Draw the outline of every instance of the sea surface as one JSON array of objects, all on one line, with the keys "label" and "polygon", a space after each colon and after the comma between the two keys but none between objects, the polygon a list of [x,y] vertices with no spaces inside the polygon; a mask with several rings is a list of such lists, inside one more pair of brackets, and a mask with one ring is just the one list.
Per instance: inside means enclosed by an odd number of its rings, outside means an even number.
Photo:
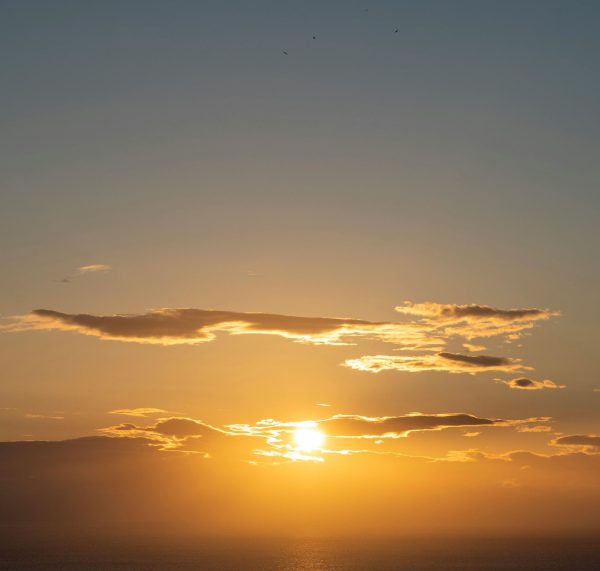
[{"label": "sea surface", "polygon": [[573,539],[547,538],[524,539],[442,539],[436,538],[400,539],[228,539],[146,540],[93,539],[83,540],[0,540],[0,570],[111,571],[193,571],[300,571],[384,571],[388,570],[429,571],[447,570],[472,571],[520,570],[525,571],[600,571],[600,544],[597,538]]}]

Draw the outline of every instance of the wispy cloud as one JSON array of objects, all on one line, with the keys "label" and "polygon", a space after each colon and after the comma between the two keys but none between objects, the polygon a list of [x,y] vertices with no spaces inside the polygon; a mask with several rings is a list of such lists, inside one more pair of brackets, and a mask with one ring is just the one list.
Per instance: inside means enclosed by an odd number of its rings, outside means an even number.
[{"label": "wispy cloud", "polygon": [[94,273],[108,271],[112,268],[107,264],[90,264],[88,265],[84,265],[79,267],[77,271],[82,274],[89,273]]},{"label": "wispy cloud", "polygon": [[64,420],[64,416],[56,415],[39,414],[35,413],[25,413],[24,416],[29,419],[51,420]]},{"label": "wispy cloud", "polygon": [[482,355],[474,356],[443,352],[435,355],[407,356],[381,355],[365,356],[355,359],[346,360],[345,365],[353,369],[376,373],[391,370],[408,372],[437,371],[452,373],[464,373],[473,374],[485,371],[516,371],[530,369],[521,364],[520,359]]},{"label": "wispy cloud", "polygon": [[87,274],[99,273],[104,272],[111,270],[111,266],[107,264],[89,264],[78,267],[74,273],[59,280],[63,283],[70,283],[74,279],[80,276]]},{"label": "wispy cloud", "polygon": [[498,381],[506,385],[511,389],[524,390],[528,390],[557,389],[561,389],[565,388],[565,385],[559,385],[552,381],[547,379],[545,380],[535,380],[523,377],[510,380],[495,379]]},{"label": "wispy cloud", "polygon": [[481,345],[470,343],[463,343],[463,345],[462,345],[467,351],[472,352],[478,352],[483,351],[487,348],[483,345]]},{"label": "wispy cloud", "polygon": [[163,409],[158,408],[146,407],[139,407],[137,408],[129,408],[117,409],[109,411],[109,414],[121,415],[135,417],[146,417],[151,416],[157,414],[168,414],[168,411]]}]

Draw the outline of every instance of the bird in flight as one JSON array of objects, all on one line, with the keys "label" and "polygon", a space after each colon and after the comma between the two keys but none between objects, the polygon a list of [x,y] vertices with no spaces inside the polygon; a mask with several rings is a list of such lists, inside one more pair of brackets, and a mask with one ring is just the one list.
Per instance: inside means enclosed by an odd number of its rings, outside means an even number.
[{"label": "bird in flight", "polygon": [[394,32],[396,35],[399,31],[399,30],[397,27]]},{"label": "bird in flight", "polygon": [[288,55],[289,55],[287,51],[283,50],[282,49],[282,53],[287,56]]},{"label": "bird in flight", "polygon": [[312,38],[314,41],[316,39],[316,35],[313,35]]}]

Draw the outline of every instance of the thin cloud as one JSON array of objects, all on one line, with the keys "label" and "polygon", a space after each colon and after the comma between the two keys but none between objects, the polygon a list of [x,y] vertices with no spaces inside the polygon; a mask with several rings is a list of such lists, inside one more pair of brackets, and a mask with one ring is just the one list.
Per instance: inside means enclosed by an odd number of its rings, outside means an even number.
[{"label": "thin cloud", "polygon": [[414,303],[408,301],[402,306],[398,306],[394,309],[400,313],[434,318],[441,321],[484,320],[491,320],[505,322],[528,320],[546,319],[558,313],[545,309],[530,308],[526,309],[500,309],[482,305],[472,304],[459,305],[455,304],[444,304],[432,302]]},{"label": "thin cloud", "polygon": [[83,275],[97,273],[106,272],[111,270],[111,266],[107,264],[89,264],[78,267],[74,274],[65,277],[58,281],[62,283],[70,283],[74,279]]},{"label": "thin cloud", "polygon": [[443,352],[436,355],[406,356],[381,355],[365,356],[355,359],[347,359],[344,365],[357,370],[375,373],[391,370],[407,372],[436,371],[458,374],[463,373],[473,374],[486,371],[516,371],[530,369],[521,364],[520,359],[482,355],[474,356]]},{"label": "thin cloud", "polygon": [[246,424],[228,425],[227,429],[233,433],[253,435],[266,435],[271,443],[285,441],[285,435],[293,434],[297,429],[317,429],[323,432],[327,438],[346,439],[361,439],[374,440],[403,438],[414,432],[436,431],[454,428],[483,427],[517,427],[525,424],[549,422],[550,418],[540,417],[521,419],[490,419],[464,413],[438,413],[434,414],[412,413],[398,416],[369,417],[361,415],[339,414],[324,419],[284,422],[268,419],[262,420],[253,425]]},{"label": "thin cloud", "polygon": [[108,410],[108,414],[112,414],[128,416],[135,417],[145,417],[150,416],[156,414],[168,414],[168,411],[163,409],[158,408],[146,407],[139,407],[137,408],[129,408],[117,409],[109,411]]},{"label": "thin cloud", "polygon": [[[517,419],[490,419],[464,413],[444,413],[434,414],[412,413],[398,416],[370,417],[361,415],[341,414],[315,420],[283,421],[265,419],[252,424],[231,424],[219,427],[189,417],[175,417],[161,418],[154,423],[144,426],[131,423],[125,423],[100,429],[100,433],[106,436],[125,438],[143,438],[160,449],[170,451],[203,453],[209,457],[232,454],[238,457],[250,457],[256,454],[260,456],[284,457],[290,460],[314,459],[322,454],[355,454],[361,451],[377,454],[377,445],[386,440],[393,440],[406,437],[415,432],[438,431],[455,428],[472,428],[509,427],[516,428],[526,425],[545,423],[551,419],[544,417]],[[309,454],[310,458],[301,457],[307,450],[302,450],[295,441],[296,431],[309,429],[321,432],[324,438],[323,444]],[[362,442],[360,450],[348,448],[349,441]],[[365,450],[366,443],[375,448]]]},{"label": "thin cloud", "polygon": [[483,345],[474,344],[470,343],[463,343],[463,345],[462,345],[467,351],[472,352],[478,352],[486,350],[486,347]]},{"label": "thin cloud", "polygon": [[32,413],[26,413],[25,412],[24,417],[30,419],[52,420],[64,420],[64,416],[55,415],[51,415]]},{"label": "thin cloud", "polygon": [[530,390],[557,389],[561,389],[565,388],[565,385],[559,385],[552,381],[547,379],[545,380],[534,380],[523,377],[510,380],[495,379],[512,389],[523,390]]},{"label": "thin cloud", "polygon": [[532,433],[552,432],[552,427],[547,425],[536,425],[532,426],[521,426],[517,428],[517,432]]},{"label": "thin cloud", "polygon": [[111,266],[107,264],[90,264],[81,266],[77,269],[78,273],[82,274],[89,273],[94,273],[108,271],[111,269]]}]

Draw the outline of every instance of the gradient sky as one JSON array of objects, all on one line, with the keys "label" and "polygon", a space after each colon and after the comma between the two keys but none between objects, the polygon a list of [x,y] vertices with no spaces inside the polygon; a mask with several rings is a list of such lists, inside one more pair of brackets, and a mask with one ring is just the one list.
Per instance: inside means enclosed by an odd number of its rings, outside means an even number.
[{"label": "gradient sky", "polygon": [[[600,445],[599,310],[600,4],[590,1],[202,1],[18,1],[0,1],[0,48],[2,55],[0,194],[0,426],[0,455],[37,458],[25,441],[69,441],[59,446],[90,447],[89,466],[114,462],[93,447],[131,445],[133,465],[149,452],[201,464],[211,482],[230,472],[230,461],[245,471],[235,486],[253,499],[214,511],[247,514],[215,523],[215,530],[239,529],[265,506],[264,526],[277,519],[285,482],[324,482],[317,496],[331,509],[298,517],[310,529],[330,532],[345,490],[379,469],[387,491],[399,474],[414,483],[416,498],[441,481],[456,482],[459,500],[474,481],[492,504],[516,506],[505,514],[507,527],[517,515],[529,531],[539,522],[576,529],[597,528],[597,513],[578,514],[576,508],[598,499]],[[362,450],[361,439],[336,440],[322,420],[340,415],[361,415],[363,436],[383,417],[402,419],[413,412],[431,416],[466,414],[482,422],[403,431],[347,458],[330,450]],[[233,312],[237,326],[224,319],[214,341],[184,336],[182,313],[168,313],[169,335],[156,335],[146,319],[113,315],[141,316],[167,307]],[[297,457],[288,423],[310,420],[326,434],[325,451],[306,463]],[[423,498],[420,529],[453,527]],[[203,423],[198,433],[160,431],[170,417]],[[398,370],[402,357],[441,362],[440,370]],[[389,496],[359,498],[358,513],[370,515],[388,503]],[[355,360],[383,355],[392,369],[373,373]],[[261,431],[263,419],[275,419],[282,439],[269,445]],[[434,345],[406,345],[406,323],[421,336],[437,337]],[[344,318],[327,326],[336,338],[315,339],[318,318]],[[19,482],[30,460],[13,462],[10,482]],[[188,479],[190,468],[177,466],[163,480]],[[475,508],[472,522],[493,527],[493,521]],[[215,430],[228,443],[201,446]],[[71,473],[55,485],[80,490]],[[299,340],[295,317],[309,319]],[[534,391],[508,385],[525,377]],[[393,310],[407,301],[416,304],[408,314]],[[530,520],[517,508],[528,505]]]}]

